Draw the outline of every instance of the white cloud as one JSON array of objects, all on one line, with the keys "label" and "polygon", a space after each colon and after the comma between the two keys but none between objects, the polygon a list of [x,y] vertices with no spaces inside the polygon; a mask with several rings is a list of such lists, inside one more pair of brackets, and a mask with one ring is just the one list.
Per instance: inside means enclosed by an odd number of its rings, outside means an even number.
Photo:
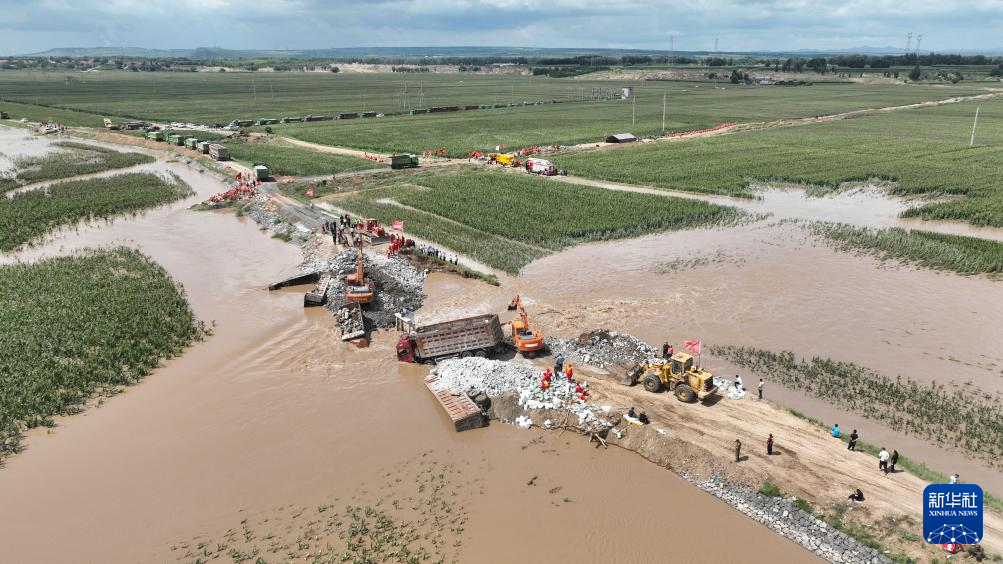
[{"label": "white cloud", "polygon": [[366,46],[471,45],[667,48],[669,35],[674,35],[676,50],[711,50],[717,37],[722,51],[904,45],[906,32],[924,35],[923,48],[935,49],[1003,48],[1003,0],[914,0],[903,6],[901,0],[696,0],[685,2],[670,0],[585,2],[581,0],[354,0],[71,0],[40,0],[33,2],[0,0],[0,54],[67,46],[119,45],[164,48],[180,48],[213,45],[235,48],[309,48]]}]

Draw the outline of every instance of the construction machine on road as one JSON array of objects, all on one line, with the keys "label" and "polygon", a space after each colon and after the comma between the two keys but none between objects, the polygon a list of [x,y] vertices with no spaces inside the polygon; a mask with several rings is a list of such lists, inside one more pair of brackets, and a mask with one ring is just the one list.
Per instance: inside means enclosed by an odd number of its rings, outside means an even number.
[{"label": "construction machine on road", "polygon": [[531,358],[545,349],[544,339],[542,335],[539,331],[530,328],[528,322],[528,315],[522,304],[520,295],[516,295],[508,307],[509,310],[518,310],[519,314],[519,318],[512,321],[512,339],[515,349],[520,352],[525,356]]},{"label": "construction machine on road", "polygon": [[641,381],[646,391],[657,393],[664,388],[672,391],[679,401],[691,402],[695,399],[703,401],[718,392],[711,373],[695,366],[693,355],[683,352],[678,352],[668,359],[652,359],[639,363],[629,370],[625,379],[620,383],[631,386]]},{"label": "construction machine on road", "polygon": [[106,129],[111,130],[119,130],[120,126],[114,123],[111,119],[107,118],[103,118],[104,126]]}]

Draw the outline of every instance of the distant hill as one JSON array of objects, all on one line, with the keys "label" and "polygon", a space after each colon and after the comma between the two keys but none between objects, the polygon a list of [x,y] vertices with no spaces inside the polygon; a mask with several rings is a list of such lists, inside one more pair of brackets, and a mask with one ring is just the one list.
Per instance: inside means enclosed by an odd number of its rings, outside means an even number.
[{"label": "distant hill", "polygon": [[[214,47],[201,47],[193,49],[152,49],[137,47],[125,47],[57,48],[21,56],[42,57],[78,57],[185,58],[204,60],[230,60],[256,58],[396,58],[521,57],[533,58],[548,57],[565,57],[581,55],[668,55],[668,50],[576,48],[498,47],[456,46],[452,47],[346,47],[298,50],[237,50]],[[736,51],[716,53],[708,51],[672,51],[675,56],[785,56],[804,57],[854,54],[877,55],[901,55],[905,50],[889,46],[883,47],[864,46],[847,49],[812,49],[740,52]],[[941,53],[994,55],[1003,53],[1003,48],[977,50],[965,49],[937,50]],[[930,50],[921,50],[920,54],[928,54]]]}]

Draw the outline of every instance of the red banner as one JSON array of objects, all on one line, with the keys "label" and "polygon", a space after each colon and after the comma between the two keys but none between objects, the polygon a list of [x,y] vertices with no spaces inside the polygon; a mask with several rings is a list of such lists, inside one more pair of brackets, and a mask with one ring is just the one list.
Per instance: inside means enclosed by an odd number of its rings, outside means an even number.
[{"label": "red banner", "polygon": [[685,349],[693,354],[699,355],[701,352],[701,341],[699,340],[688,339],[683,341],[683,345]]},{"label": "red banner", "polygon": [[404,221],[402,220],[393,220],[392,225],[393,229],[399,231],[404,231]]}]

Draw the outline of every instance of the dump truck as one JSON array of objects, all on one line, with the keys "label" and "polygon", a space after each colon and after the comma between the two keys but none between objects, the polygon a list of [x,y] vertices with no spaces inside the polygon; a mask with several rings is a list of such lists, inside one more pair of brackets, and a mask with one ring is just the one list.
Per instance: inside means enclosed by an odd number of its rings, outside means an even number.
[{"label": "dump truck", "polygon": [[171,134],[167,139],[170,144],[178,146],[182,146],[184,143],[185,136],[178,134]]},{"label": "dump truck", "polygon": [[499,353],[505,350],[503,330],[497,314],[488,314],[460,319],[424,326],[415,326],[414,319],[397,314],[396,318],[398,329],[404,332],[396,343],[397,359],[402,362],[433,364],[446,358],[475,356],[486,357],[493,353]]},{"label": "dump truck", "polygon": [[0,111],[0,119],[10,119],[10,117],[8,113],[4,111]]},{"label": "dump truck", "polygon": [[718,387],[713,383],[713,374],[695,366],[693,355],[683,352],[678,352],[668,359],[651,359],[637,364],[628,371],[627,377],[620,383],[631,386],[641,381],[646,391],[657,393],[664,388],[672,391],[679,401],[691,402],[695,399],[704,400],[718,392]]},{"label": "dump truck", "polygon": [[164,141],[165,137],[163,131],[150,131],[145,134],[146,139],[157,141]]},{"label": "dump truck", "polygon": [[284,117],[279,120],[282,124],[298,122],[303,122],[303,118],[301,117]]},{"label": "dump truck", "polygon": [[202,141],[197,144],[196,149],[199,152],[203,154],[209,154],[209,149],[210,143],[207,141]]},{"label": "dump truck", "polygon": [[137,130],[144,129],[152,125],[143,121],[130,121],[122,125],[122,128],[126,130]]},{"label": "dump truck", "polygon": [[233,128],[234,127],[246,127],[250,126],[254,124],[254,120],[246,120],[236,119],[230,122],[229,127]]},{"label": "dump truck", "polygon": [[279,120],[274,118],[260,118],[254,122],[254,125],[260,126],[263,125],[273,125],[279,123]]},{"label": "dump truck", "polygon": [[496,162],[504,166],[520,166],[517,158],[515,155],[502,153],[489,153],[489,160]]},{"label": "dump truck", "polygon": [[228,150],[225,146],[218,144],[209,144],[209,154],[211,158],[218,161],[222,161],[229,160],[230,156]]},{"label": "dump truck", "polygon": [[257,180],[263,181],[267,179],[270,175],[269,169],[265,163],[254,163],[253,168],[254,178]]},{"label": "dump truck", "polygon": [[196,149],[199,142],[198,138],[192,137],[187,137],[184,143],[185,147],[192,150]]},{"label": "dump truck", "polygon": [[402,154],[398,155],[391,155],[389,158],[391,169],[397,170],[407,168],[414,168],[419,166],[418,156],[410,154]]}]

